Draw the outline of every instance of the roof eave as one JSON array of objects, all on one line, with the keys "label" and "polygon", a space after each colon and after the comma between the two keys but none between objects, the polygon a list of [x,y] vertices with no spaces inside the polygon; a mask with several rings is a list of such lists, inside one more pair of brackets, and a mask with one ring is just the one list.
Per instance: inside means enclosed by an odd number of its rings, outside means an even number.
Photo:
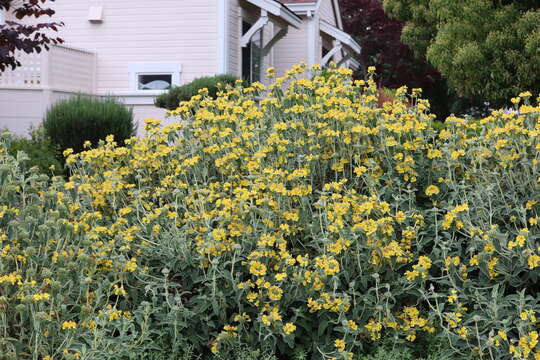
[{"label": "roof eave", "polygon": [[302,19],[286,6],[278,1],[274,0],[245,0],[260,8],[265,10],[269,13],[275,16],[280,18],[288,24],[298,29],[302,23]]},{"label": "roof eave", "polygon": [[315,12],[317,9],[317,2],[314,2],[310,3],[293,3],[287,4],[287,7],[295,13],[295,14],[300,15],[304,15],[304,16],[308,14],[308,12]]},{"label": "roof eave", "polygon": [[330,24],[326,22],[321,20],[320,25],[320,29],[337,40],[341,41],[344,45],[348,46],[351,50],[357,54],[361,54],[361,46],[353,39],[351,35],[350,35]]}]

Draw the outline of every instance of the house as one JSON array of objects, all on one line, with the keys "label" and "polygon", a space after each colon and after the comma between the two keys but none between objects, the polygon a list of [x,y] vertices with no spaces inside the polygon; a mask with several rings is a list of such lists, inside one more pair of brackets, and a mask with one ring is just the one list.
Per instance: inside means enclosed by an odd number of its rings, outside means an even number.
[{"label": "house", "polygon": [[[333,60],[344,66],[358,66],[355,56],[360,52],[360,47],[343,29],[338,0],[113,0],[57,0],[49,4],[56,12],[54,20],[66,23],[59,31],[66,44],[52,47],[48,53],[21,55],[22,67],[0,73],[0,127],[7,127],[15,133],[24,134],[30,124],[39,124],[47,108],[60,99],[81,93],[97,96],[113,96],[133,108],[136,121],[140,123],[147,117],[165,118],[165,111],[153,105],[155,97],[171,86],[185,84],[197,77],[225,73],[233,74],[250,81],[265,81],[264,74],[267,67],[274,66],[278,75],[301,61],[324,64]],[[0,21],[11,18],[8,13],[0,15]]]}]

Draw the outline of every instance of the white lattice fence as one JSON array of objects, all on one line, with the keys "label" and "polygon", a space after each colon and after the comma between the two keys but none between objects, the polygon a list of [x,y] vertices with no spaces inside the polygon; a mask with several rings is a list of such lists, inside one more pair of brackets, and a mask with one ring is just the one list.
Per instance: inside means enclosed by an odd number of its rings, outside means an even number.
[{"label": "white lattice fence", "polygon": [[67,90],[89,93],[93,92],[94,88],[95,74],[95,54],[91,52],[64,46],[53,46],[48,55],[49,73],[49,82],[51,87]]},{"label": "white lattice fence", "polygon": [[46,88],[68,91],[92,93],[95,86],[95,62],[96,56],[94,53],[61,45],[62,46],[52,46],[49,51],[43,52],[40,54],[34,53],[30,54],[20,53],[16,55],[22,65],[14,70],[9,69],[0,73],[0,87],[5,88]]},{"label": "white lattice fence", "polygon": [[32,54],[18,53],[16,56],[22,65],[14,70],[9,69],[3,72],[0,72],[0,86],[32,87],[41,87],[43,82],[42,73],[42,63],[44,54],[38,54],[34,53]]}]

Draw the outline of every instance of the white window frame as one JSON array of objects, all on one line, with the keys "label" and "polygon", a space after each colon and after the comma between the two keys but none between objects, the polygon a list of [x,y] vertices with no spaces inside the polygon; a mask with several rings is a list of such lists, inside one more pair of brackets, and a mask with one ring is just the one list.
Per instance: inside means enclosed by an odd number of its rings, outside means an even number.
[{"label": "white window frame", "polygon": [[168,62],[148,62],[144,63],[132,63],[128,64],[129,78],[129,89],[138,93],[147,93],[152,91],[165,92],[168,90],[143,90],[139,89],[139,75],[171,75],[171,81],[172,79],[171,87],[180,85],[181,67],[180,63]]}]

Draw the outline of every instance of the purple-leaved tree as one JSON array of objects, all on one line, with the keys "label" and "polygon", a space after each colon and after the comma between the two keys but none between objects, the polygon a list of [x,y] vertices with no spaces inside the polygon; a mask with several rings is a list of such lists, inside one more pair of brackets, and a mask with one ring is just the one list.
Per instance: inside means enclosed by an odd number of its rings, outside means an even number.
[{"label": "purple-leaved tree", "polygon": [[41,52],[43,49],[48,50],[51,45],[62,43],[62,39],[53,35],[63,23],[59,22],[33,21],[26,23],[20,20],[27,18],[33,18],[50,17],[56,12],[47,6],[46,2],[55,0],[0,0],[0,11],[8,12],[14,15],[16,20],[6,20],[4,24],[0,24],[0,72],[10,68],[14,69],[21,65],[15,56],[17,51],[22,51],[26,53]]},{"label": "purple-leaved tree", "polygon": [[380,0],[340,0],[340,5],[342,12],[345,31],[354,36],[362,46],[361,60],[365,66],[375,66],[377,70],[377,79],[381,87],[395,88],[405,85],[412,87],[428,88],[440,77],[439,73],[424,60],[417,58],[409,46],[401,42],[401,35],[404,23],[399,20],[390,18],[384,11]]}]

